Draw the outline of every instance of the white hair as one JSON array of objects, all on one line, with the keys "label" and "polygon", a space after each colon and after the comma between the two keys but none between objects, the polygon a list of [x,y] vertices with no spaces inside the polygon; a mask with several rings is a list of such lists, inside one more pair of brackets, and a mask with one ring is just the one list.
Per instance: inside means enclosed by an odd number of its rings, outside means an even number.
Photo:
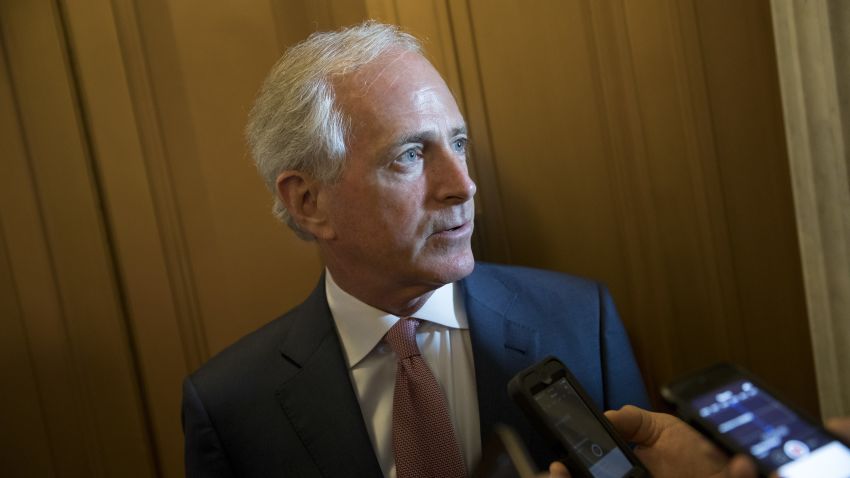
[{"label": "white hair", "polygon": [[273,214],[305,240],[314,240],[313,235],[299,227],[276,193],[276,179],[284,170],[295,170],[308,174],[321,182],[333,182],[341,175],[350,125],[350,121],[335,102],[332,80],[338,76],[348,74],[373,61],[390,49],[399,49],[421,53],[422,49],[418,39],[394,26],[371,21],[332,32],[315,32],[304,41],[289,48],[272,69],[265,81],[250,113],[246,133],[248,143],[259,173],[274,196]]}]

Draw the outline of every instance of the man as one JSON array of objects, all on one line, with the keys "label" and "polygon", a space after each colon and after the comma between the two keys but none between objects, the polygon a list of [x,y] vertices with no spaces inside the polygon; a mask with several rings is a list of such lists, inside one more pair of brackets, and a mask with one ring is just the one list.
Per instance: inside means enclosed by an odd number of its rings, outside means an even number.
[{"label": "man", "polygon": [[519,428],[542,467],[554,458],[508,399],[505,386],[512,375],[548,354],[558,355],[574,372],[601,408],[646,404],[645,391],[625,333],[605,288],[593,282],[556,273],[475,263],[470,247],[476,186],[467,174],[467,128],[446,83],[422,55],[416,39],[390,26],[369,22],[337,32],[316,34],[288,51],[267,78],[252,113],[247,133],[259,171],[276,197],[275,212],[303,238],[315,241],[327,268],[318,286],[303,304],[221,352],[185,381],[183,410],[187,476],[463,476],[476,464],[482,441],[497,421]]}]

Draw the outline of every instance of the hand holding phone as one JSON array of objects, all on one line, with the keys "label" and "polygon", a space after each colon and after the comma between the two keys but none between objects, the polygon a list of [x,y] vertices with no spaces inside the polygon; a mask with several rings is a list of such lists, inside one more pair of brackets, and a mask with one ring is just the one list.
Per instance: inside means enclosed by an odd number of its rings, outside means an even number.
[{"label": "hand holding phone", "polygon": [[605,415],[624,440],[635,445],[634,452],[655,478],[679,478],[685,476],[692,478],[754,478],[758,475],[753,462],[743,456],[736,457],[731,460],[719,449],[700,433],[679,418],[673,415],[648,411],[628,404],[621,409],[605,411]]},{"label": "hand holding phone", "polygon": [[509,393],[539,430],[553,442],[559,445],[565,455],[566,464],[575,477],[603,478],[648,477],[649,473],[627,445],[617,434],[608,421],[597,409],[575,377],[560,361],[553,357],[548,357],[539,363],[517,374],[508,384]]},{"label": "hand holding phone", "polygon": [[687,376],[662,388],[662,396],[675,406],[679,415],[730,453],[746,453],[754,458],[761,473],[765,476],[775,471],[780,477],[795,478],[813,477],[824,478],[850,478],[850,446],[840,438],[825,429],[790,405],[779,400],[776,395],[749,373],[738,367],[728,364],[719,364]]}]

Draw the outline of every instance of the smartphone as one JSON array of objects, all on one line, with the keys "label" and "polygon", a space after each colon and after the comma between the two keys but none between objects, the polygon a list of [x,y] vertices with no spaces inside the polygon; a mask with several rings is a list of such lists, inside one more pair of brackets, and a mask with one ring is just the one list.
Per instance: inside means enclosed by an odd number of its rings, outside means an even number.
[{"label": "smartphone", "polygon": [[564,454],[565,463],[574,477],[605,478],[646,477],[652,476],[616,432],[608,421],[593,403],[578,381],[562,362],[553,357],[547,357],[535,365],[518,373],[508,384],[508,391],[512,398],[522,409],[530,420],[542,433],[559,446]]},{"label": "smartphone", "polygon": [[850,478],[850,448],[846,442],[826,430],[797,409],[781,400],[750,373],[739,367],[725,362],[691,374],[663,387],[662,396],[675,407],[679,415],[730,453],[747,453],[755,459],[760,473],[766,476],[775,471],[780,477],[795,478],[809,477],[828,478]]},{"label": "smartphone", "polygon": [[497,424],[492,434],[485,443],[482,453],[482,457],[473,474],[472,478],[536,478],[538,472],[526,449],[521,440],[513,429],[505,425]]}]

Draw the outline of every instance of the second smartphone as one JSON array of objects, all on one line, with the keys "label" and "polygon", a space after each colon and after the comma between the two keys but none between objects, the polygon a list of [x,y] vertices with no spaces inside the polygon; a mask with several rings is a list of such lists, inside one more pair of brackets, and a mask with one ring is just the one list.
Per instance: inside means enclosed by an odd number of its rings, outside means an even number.
[{"label": "second smartphone", "polygon": [[755,377],[740,367],[726,363],[721,363],[686,376],[662,388],[662,397],[675,406],[679,415],[729,452],[750,454],[756,461],[760,472],[764,477],[775,471],[778,476],[785,478],[850,478],[850,447],[838,437],[826,430],[794,407],[782,401]]},{"label": "second smartphone", "polygon": [[565,454],[566,464],[574,477],[602,478],[649,477],[649,473],[627,445],[618,435],[606,418],[597,408],[572,373],[555,357],[547,357],[537,364],[517,374],[508,384],[508,392],[536,427],[552,441],[559,444]]}]

